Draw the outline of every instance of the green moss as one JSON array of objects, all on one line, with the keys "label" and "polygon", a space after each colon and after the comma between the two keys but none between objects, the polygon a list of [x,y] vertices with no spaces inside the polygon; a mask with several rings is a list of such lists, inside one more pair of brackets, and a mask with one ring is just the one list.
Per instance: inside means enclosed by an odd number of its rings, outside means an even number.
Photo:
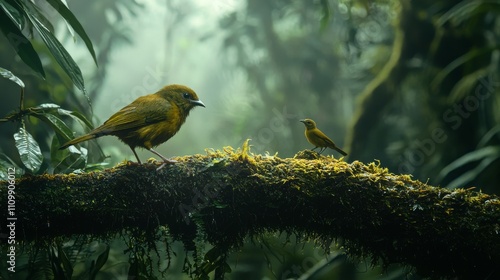
[{"label": "green moss", "polygon": [[[340,159],[322,156],[308,150],[299,152],[294,158],[281,158],[275,155],[258,155],[250,153],[248,141],[239,150],[227,146],[221,150],[208,149],[204,155],[177,157],[177,163],[156,171],[159,163],[152,161],[142,165],[125,162],[104,171],[81,174],[30,176],[17,181],[19,216],[22,220],[19,230],[25,233],[22,237],[26,242],[72,235],[86,235],[98,238],[113,237],[124,232],[135,237],[134,241],[149,248],[157,240],[181,240],[188,250],[197,250],[197,244],[209,241],[222,256],[241,245],[245,237],[270,232],[295,233],[299,236],[313,239],[326,248],[333,239],[342,240],[343,249],[352,257],[371,256],[374,262],[401,263],[412,266],[425,275],[451,278],[457,275],[480,275],[489,273],[491,266],[500,260],[500,201],[498,197],[467,189],[448,190],[434,187],[412,179],[410,175],[394,175],[378,161],[366,164],[358,161],[348,163]],[[198,256],[194,266],[202,266],[202,258]],[[466,256],[478,256],[473,259]],[[0,190],[6,187],[3,183]]]}]

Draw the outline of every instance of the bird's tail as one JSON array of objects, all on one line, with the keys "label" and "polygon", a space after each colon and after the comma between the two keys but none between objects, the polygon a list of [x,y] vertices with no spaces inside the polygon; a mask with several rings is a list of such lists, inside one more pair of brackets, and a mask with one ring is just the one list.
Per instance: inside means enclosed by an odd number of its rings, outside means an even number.
[{"label": "bird's tail", "polygon": [[332,148],[344,156],[347,156],[347,153],[341,149],[335,146],[333,147]]},{"label": "bird's tail", "polygon": [[72,145],[74,145],[81,142],[93,139],[99,137],[98,135],[89,133],[69,141],[62,145],[59,149],[61,150],[66,148]]}]

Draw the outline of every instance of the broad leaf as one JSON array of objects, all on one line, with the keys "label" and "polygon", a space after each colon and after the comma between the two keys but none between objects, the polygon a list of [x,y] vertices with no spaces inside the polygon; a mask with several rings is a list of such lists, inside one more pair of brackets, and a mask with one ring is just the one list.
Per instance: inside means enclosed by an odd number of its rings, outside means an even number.
[{"label": "broad leaf", "polygon": [[73,267],[67,255],[64,251],[60,242],[57,245],[58,252],[58,256],[63,268],[64,268],[66,279],[71,279],[73,272]]},{"label": "broad leaf", "polygon": [[436,88],[441,85],[442,81],[453,71],[464,64],[471,61],[477,57],[489,53],[499,48],[497,47],[486,47],[488,48],[473,49],[461,56],[457,58],[450,63],[442,70],[438,73],[430,85],[434,88]]},{"label": "broad leaf", "polygon": [[9,3],[6,1],[0,1],[0,5],[5,12],[12,21],[16,24],[18,29],[22,30],[24,26],[25,21],[25,17],[24,16],[25,12],[17,5],[13,6]]},{"label": "broad leaf", "polygon": [[60,0],[46,0],[53,8],[59,12],[59,13],[66,21],[82,39],[86,45],[96,65],[97,65],[97,60],[93,45],[90,39],[84,29],[80,23],[74,15],[68,8],[66,3]]},{"label": "broad leaf", "polygon": [[3,157],[7,158],[4,160],[0,158],[0,180],[8,180],[10,174],[14,174],[16,178],[19,177],[24,174],[23,172],[23,168],[19,167],[14,161],[4,154]]},{"label": "broad leaf", "polygon": [[32,14],[31,13],[27,13],[28,18],[34,27],[37,31],[44,42],[58,63],[62,68],[68,75],[78,89],[85,91],[84,80],[81,71],[79,67],[66,50],[53,34],[41,23],[39,19]]},{"label": "broad leaf", "polygon": [[90,279],[95,279],[99,270],[103,267],[107,260],[109,255],[110,247],[111,246],[107,245],[105,250],[100,254],[95,262],[93,260],[92,262],[90,274],[91,274]]},{"label": "broad leaf", "polygon": [[38,118],[44,122],[50,125],[56,133],[62,137],[65,141],[69,141],[73,138],[73,134],[72,131],[63,121],[53,114],[49,112],[47,113],[41,112],[31,115]]},{"label": "broad leaf", "polygon": [[44,103],[37,106],[29,108],[30,110],[34,111],[38,111],[48,109],[57,109],[61,106],[53,103]]},{"label": "broad leaf", "polygon": [[500,136],[500,123],[492,128],[486,133],[484,135],[479,142],[477,146],[477,148],[481,148],[485,146],[496,134],[499,134]]},{"label": "broad leaf", "polygon": [[32,136],[22,127],[21,127],[18,132],[14,134],[15,145],[18,150],[21,160],[26,167],[31,171],[34,172],[38,171],[42,163],[43,157],[40,148],[38,144]]},{"label": "broad leaf", "polygon": [[16,76],[10,71],[0,67],[0,74],[1,76],[14,82],[20,86],[20,87],[24,88],[25,86],[22,80],[20,79]]},{"label": "broad leaf", "polygon": [[59,150],[61,143],[59,140],[61,138],[56,135],[53,139],[51,146],[51,164],[53,168],[53,173],[67,173],[74,172],[75,169],[85,169],[88,157],[88,150],[82,147],[78,149],[76,147],[72,146],[67,149]]},{"label": "broad leaf", "polygon": [[77,111],[71,111],[63,109],[58,109],[57,112],[61,115],[65,115],[70,117],[82,124],[82,127],[87,128],[91,131],[94,127],[92,123],[81,113]]},{"label": "broad leaf", "polygon": [[469,187],[466,185],[471,183],[470,182],[479,177],[479,176],[485,169],[489,167],[491,163],[499,159],[500,155],[496,154],[498,155],[494,156],[487,157],[481,160],[480,164],[479,164],[474,168],[463,173],[448,184],[447,184],[446,188],[451,189],[462,188]]},{"label": "broad leaf", "polygon": [[323,30],[327,27],[331,17],[331,13],[330,6],[328,2],[328,0],[321,0],[321,4],[323,11],[323,15],[321,19],[321,27]]},{"label": "broad leaf", "polygon": [[3,11],[0,11],[0,29],[16,52],[24,63],[31,68],[31,69],[45,78],[45,73],[41,62],[39,57],[37,53],[28,39],[21,33],[19,22],[13,23],[15,16],[10,13],[7,7],[4,2],[1,2],[0,5]]},{"label": "broad leaf", "polygon": [[489,157],[498,157],[500,154],[500,147],[496,146],[488,146],[483,148],[470,152],[462,156],[446,166],[441,171],[438,175],[436,180],[441,181],[450,173],[455,170],[467,164],[482,160]]},{"label": "broad leaf", "polygon": [[52,24],[48,18],[44,15],[44,11],[42,11],[39,7],[35,5],[35,1],[24,1],[23,3],[23,7],[28,10],[25,11],[26,15],[27,16],[31,15],[36,18],[50,31],[48,32],[55,33],[54,28]]},{"label": "broad leaf", "polygon": [[470,19],[474,17],[478,14],[484,14],[489,13],[493,11],[497,11],[500,7],[498,0],[477,0],[475,1],[461,1],[456,5],[450,9],[437,20],[437,26],[441,27],[448,22],[458,25],[464,21]]},{"label": "broad leaf", "polygon": [[490,72],[489,67],[485,67],[477,70],[469,74],[462,77],[455,85],[451,91],[449,95],[449,101],[452,103],[461,101],[464,98],[471,93],[474,88],[482,78],[487,76]]}]

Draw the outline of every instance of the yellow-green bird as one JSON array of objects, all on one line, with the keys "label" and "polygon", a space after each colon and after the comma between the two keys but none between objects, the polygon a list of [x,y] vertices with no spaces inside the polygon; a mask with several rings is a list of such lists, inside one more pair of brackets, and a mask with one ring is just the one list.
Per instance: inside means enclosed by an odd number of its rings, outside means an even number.
[{"label": "yellow-green bird", "polygon": [[320,148],[320,154],[327,148],[331,148],[335,150],[346,157],[347,153],[335,145],[333,141],[328,137],[320,130],[316,127],[316,123],[310,119],[304,119],[299,121],[305,124],[306,129],[305,132],[306,139],[307,137],[308,142],[316,147],[311,150],[315,150],[316,148]]}]

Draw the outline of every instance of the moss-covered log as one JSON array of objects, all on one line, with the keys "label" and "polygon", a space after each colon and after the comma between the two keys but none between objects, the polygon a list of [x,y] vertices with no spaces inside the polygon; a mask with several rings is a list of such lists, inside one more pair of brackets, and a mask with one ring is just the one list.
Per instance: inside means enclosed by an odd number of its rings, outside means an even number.
[{"label": "moss-covered log", "polygon": [[[292,158],[280,158],[276,156],[249,156],[245,147],[241,153],[228,148],[223,151],[211,151],[206,154],[176,158],[179,162],[157,171],[155,164],[123,164],[108,170],[83,174],[30,176],[15,181],[15,196],[16,238],[28,241],[64,235],[85,234],[104,236],[132,228],[147,231],[154,231],[160,226],[166,226],[172,237],[183,241],[189,246],[200,233],[212,244],[228,248],[239,245],[245,236],[266,231],[280,231],[297,232],[324,240],[341,239],[348,256],[371,256],[385,264],[402,263],[416,268],[419,273],[436,277],[482,279],[499,273],[497,266],[500,262],[500,201],[497,197],[468,189],[449,190],[430,186],[406,176],[394,175],[374,162],[367,165],[360,162],[347,163],[330,157],[318,157],[316,153],[305,151]],[[7,183],[2,181],[0,188],[2,194],[1,219],[7,221],[6,201]]]}]

